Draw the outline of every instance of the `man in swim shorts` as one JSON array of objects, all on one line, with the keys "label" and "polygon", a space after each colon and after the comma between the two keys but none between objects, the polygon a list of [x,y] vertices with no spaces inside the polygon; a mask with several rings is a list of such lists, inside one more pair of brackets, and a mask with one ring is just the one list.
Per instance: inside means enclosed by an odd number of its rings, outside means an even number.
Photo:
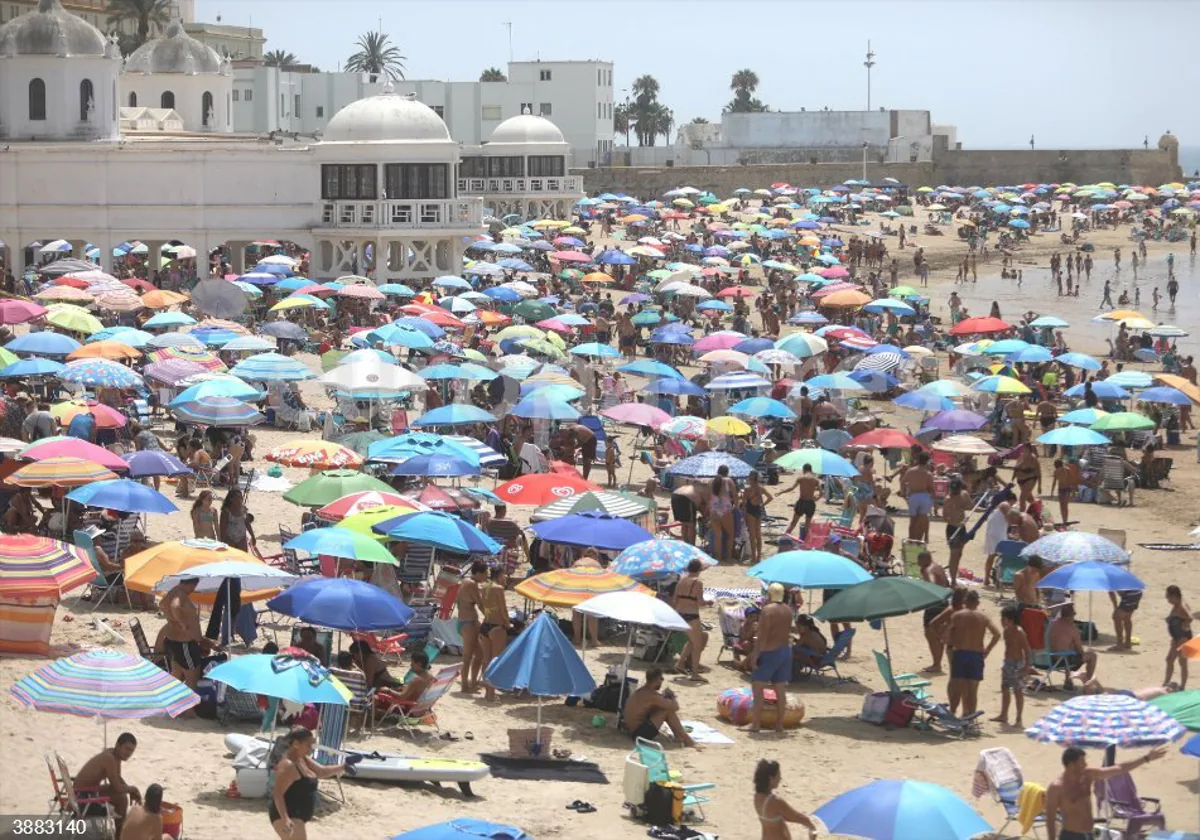
[{"label": "man in swim shorts", "polygon": [[929,468],[929,455],[925,452],[917,452],[913,465],[906,470],[901,480],[906,493],[910,520],[909,525],[909,539],[928,542],[929,518],[933,510],[934,477]]},{"label": "man in swim shorts", "polygon": [[751,657],[753,701],[750,731],[760,732],[762,713],[766,703],[764,693],[768,684],[773,688],[776,696],[776,733],[783,732],[783,712],[786,708],[786,688],[792,677],[792,652],[790,642],[792,619],[791,609],[784,602],[785,588],[780,583],[772,583],[768,589],[769,603],[761,610],[754,652]]},{"label": "man in swim shorts", "polygon": [[645,683],[627,698],[623,710],[625,728],[633,739],[643,738],[647,740],[657,741],[661,740],[660,727],[665,722],[681,745],[692,747],[697,746],[682,725],[678,716],[679,704],[670,690],[661,691],[664,679],[661,668],[652,668],[646,672]]},{"label": "man in swim shorts", "polygon": [[[983,679],[985,659],[1001,638],[1001,633],[989,617],[979,611],[980,597],[977,590],[969,590],[964,601],[964,609],[953,614],[948,624],[947,648],[950,652],[950,676],[947,689],[951,713],[956,715],[960,701],[962,705],[962,716],[967,718],[977,710],[979,686]],[[988,632],[992,635],[985,647],[984,638]]]}]

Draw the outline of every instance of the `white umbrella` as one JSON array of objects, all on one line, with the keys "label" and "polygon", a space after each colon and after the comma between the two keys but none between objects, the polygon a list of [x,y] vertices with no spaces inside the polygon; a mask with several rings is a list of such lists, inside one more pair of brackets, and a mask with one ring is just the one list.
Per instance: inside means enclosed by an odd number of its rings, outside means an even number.
[{"label": "white umbrella", "polygon": [[294,268],[297,266],[297,261],[289,256],[281,254],[276,254],[267,256],[260,260],[258,264],[276,264]]},{"label": "white umbrella", "polygon": [[427,383],[415,373],[398,365],[391,365],[367,361],[361,363],[339,366],[320,377],[320,383],[334,386],[351,394],[390,391],[397,393],[408,391],[426,391]]},{"label": "white umbrella", "polygon": [[995,448],[980,438],[968,435],[953,435],[936,442],[932,445],[933,449],[950,453],[969,455],[989,455],[998,452]]},{"label": "white umbrella", "polygon": [[224,630],[226,639],[232,639],[232,617],[233,613],[228,586],[230,580],[238,579],[243,589],[248,591],[283,588],[298,580],[297,576],[275,567],[259,562],[233,561],[220,561],[198,565],[162,578],[154,586],[154,591],[165,592],[187,579],[198,579],[197,592],[215,592],[226,587],[225,625]]}]

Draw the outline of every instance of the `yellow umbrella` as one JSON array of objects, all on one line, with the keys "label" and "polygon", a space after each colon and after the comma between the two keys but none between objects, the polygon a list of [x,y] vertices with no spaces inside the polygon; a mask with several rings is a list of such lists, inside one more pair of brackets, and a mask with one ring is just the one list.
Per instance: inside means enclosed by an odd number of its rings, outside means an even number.
[{"label": "yellow umbrella", "polygon": [[574,225],[561,229],[561,233],[578,236],[586,233],[586,230]]},{"label": "yellow umbrella", "polygon": [[516,586],[514,591],[526,598],[552,606],[573,607],[595,596],[609,592],[632,591],[653,595],[652,591],[627,576],[595,567],[577,567],[546,572],[527,579]]},{"label": "yellow umbrella", "polygon": [[598,284],[610,284],[616,281],[614,277],[602,272],[593,272],[583,276],[580,280],[581,283]]},{"label": "yellow umbrella", "polygon": [[1134,310],[1126,309],[1121,309],[1102,314],[1096,317],[1096,320],[1101,320],[1118,322],[1128,318],[1146,318],[1141,313]]},{"label": "yellow umbrella", "polygon": [[69,331],[90,335],[100,331],[104,328],[102,323],[95,317],[80,307],[67,304],[56,304],[49,307],[45,319],[49,323]]},{"label": "yellow umbrella", "polygon": [[302,308],[318,307],[319,303],[317,299],[304,296],[293,296],[284,299],[271,307],[269,311],[281,311]]},{"label": "yellow umbrella", "polygon": [[[196,566],[217,562],[237,562],[267,565],[262,560],[248,553],[216,541],[199,539],[164,542],[126,558],[124,562],[124,580],[126,588],[143,593],[152,593],[156,584],[164,577],[178,574]],[[241,600],[245,603],[270,597],[276,593],[278,589],[242,591]],[[218,593],[197,593],[193,598],[202,603],[212,603]]]},{"label": "yellow umbrella", "polygon": [[695,203],[685,198],[675,198],[672,203],[676,206],[690,209],[691,208],[695,207]]},{"label": "yellow umbrella", "polygon": [[545,339],[545,333],[535,327],[528,325],[513,325],[505,328],[496,334],[492,339],[497,343],[505,340],[526,338],[539,339]]},{"label": "yellow umbrella", "polygon": [[712,431],[718,434],[739,436],[750,434],[751,428],[747,423],[737,418],[730,416],[721,416],[707,421],[707,428]]},{"label": "yellow umbrella", "polygon": [[532,222],[532,227],[537,228],[565,228],[571,225],[569,221],[545,219]]}]

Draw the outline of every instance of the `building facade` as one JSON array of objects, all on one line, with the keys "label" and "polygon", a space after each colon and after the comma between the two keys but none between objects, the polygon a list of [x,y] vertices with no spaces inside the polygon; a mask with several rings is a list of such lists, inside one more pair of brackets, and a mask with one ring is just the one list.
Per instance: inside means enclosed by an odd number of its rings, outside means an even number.
[{"label": "building facade", "polygon": [[182,120],[184,132],[233,133],[232,98],[233,76],[230,61],[186,33],[179,21],[174,21],[162,37],[151,40],[125,58],[121,82],[122,106],[130,108],[154,108],[175,111]]}]

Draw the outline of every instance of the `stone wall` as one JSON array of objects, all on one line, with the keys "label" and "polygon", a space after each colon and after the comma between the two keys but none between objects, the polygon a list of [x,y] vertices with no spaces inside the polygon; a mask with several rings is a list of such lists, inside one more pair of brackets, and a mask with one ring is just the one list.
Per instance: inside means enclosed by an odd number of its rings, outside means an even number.
[{"label": "stone wall", "polygon": [[[584,191],[590,194],[607,191],[622,192],[640,196],[655,196],[682,184],[712,191],[719,196],[728,197],[739,187],[754,189],[782,181],[807,186],[831,186],[863,176],[860,159],[857,163],[779,164],[745,166],[623,167],[572,170],[571,174],[584,176]],[[931,163],[869,164],[867,178],[874,181],[892,176],[902,183],[916,185],[931,183],[933,168]]]}]

